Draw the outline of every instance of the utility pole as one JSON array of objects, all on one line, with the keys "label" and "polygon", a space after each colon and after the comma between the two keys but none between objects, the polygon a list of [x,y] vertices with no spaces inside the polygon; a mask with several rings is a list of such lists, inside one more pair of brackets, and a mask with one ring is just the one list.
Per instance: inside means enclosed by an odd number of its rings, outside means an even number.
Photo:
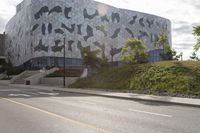
[{"label": "utility pole", "polygon": [[66,71],[65,73],[66,62],[65,57],[66,55],[65,46],[66,48],[65,43],[65,36],[64,38],[64,53],[63,57],[64,61],[64,68],[63,73],[64,71],[63,78],[63,85],[64,89],[66,85],[65,82],[65,77]]},{"label": "utility pole", "polygon": [[111,65],[113,68],[114,64],[113,62],[115,61],[113,61],[114,55],[114,50],[113,45],[111,45],[111,49],[110,53],[111,55]]},{"label": "utility pole", "polygon": [[183,60],[183,52],[180,53],[181,59],[182,62]]}]

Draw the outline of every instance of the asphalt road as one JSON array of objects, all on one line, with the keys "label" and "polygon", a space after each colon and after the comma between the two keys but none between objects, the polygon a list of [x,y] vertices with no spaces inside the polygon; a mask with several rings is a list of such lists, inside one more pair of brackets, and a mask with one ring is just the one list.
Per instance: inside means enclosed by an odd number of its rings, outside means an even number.
[{"label": "asphalt road", "polygon": [[38,89],[24,89],[0,86],[0,133],[112,133],[183,133],[200,133],[200,108],[196,108],[174,105],[150,102],[138,101],[124,100],[116,99],[94,96],[71,93],[56,91],[50,91]]}]

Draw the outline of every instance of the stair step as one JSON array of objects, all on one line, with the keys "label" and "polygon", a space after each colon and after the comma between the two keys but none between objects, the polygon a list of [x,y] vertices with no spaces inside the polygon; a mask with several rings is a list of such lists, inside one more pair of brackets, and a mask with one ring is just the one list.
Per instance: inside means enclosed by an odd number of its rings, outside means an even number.
[{"label": "stair step", "polygon": [[24,84],[25,83],[25,79],[29,77],[38,73],[40,72],[38,71],[26,71],[21,77],[21,78],[13,82],[16,84]]}]

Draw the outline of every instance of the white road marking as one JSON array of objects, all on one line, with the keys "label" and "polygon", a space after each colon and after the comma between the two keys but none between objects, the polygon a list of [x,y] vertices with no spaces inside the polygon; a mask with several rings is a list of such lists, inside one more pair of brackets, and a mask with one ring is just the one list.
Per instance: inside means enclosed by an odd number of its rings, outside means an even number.
[{"label": "white road marking", "polygon": [[23,92],[26,93],[33,95],[40,95],[37,93],[29,92],[25,91],[21,91],[23,94]]},{"label": "white road marking", "polygon": [[148,114],[153,115],[165,117],[170,117],[168,118],[174,117],[172,115],[168,115],[164,114],[156,113],[144,111],[132,109],[127,109],[130,111],[135,112]]},{"label": "white road marking", "polygon": [[15,91],[20,92],[22,90],[14,89],[1,89],[0,92],[4,92]]},{"label": "white road marking", "polygon": [[38,92],[39,94],[46,95],[55,96],[60,94],[58,93],[50,93],[42,92]]},{"label": "white road marking", "polygon": [[16,97],[21,96],[26,97],[30,97],[30,95],[24,94],[9,94],[8,96]]},{"label": "white road marking", "polygon": [[23,106],[27,108],[32,109],[36,111],[37,111],[47,114],[51,116],[65,121],[68,122],[84,127],[89,129],[93,129],[95,131],[103,133],[111,133],[111,132],[102,128],[96,127],[98,126],[88,124],[80,121],[76,120],[66,117],[63,116],[52,112],[50,112],[46,110],[41,109],[30,105],[15,101],[10,99],[5,98],[1,98],[12,103]]},{"label": "white road marking", "polygon": [[96,103],[89,101],[79,101],[80,103],[87,104],[95,105]]}]

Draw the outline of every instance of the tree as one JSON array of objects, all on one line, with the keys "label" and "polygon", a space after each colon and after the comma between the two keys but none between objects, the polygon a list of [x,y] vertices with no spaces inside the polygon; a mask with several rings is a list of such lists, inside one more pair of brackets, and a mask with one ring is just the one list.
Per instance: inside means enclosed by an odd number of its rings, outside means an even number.
[{"label": "tree", "polygon": [[100,50],[90,51],[91,50],[87,48],[83,48],[81,51],[81,53],[83,60],[84,65],[87,67],[89,66],[93,68],[98,68],[100,63],[100,58],[97,56],[100,52]]},{"label": "tree", "polygon": [[169,45],[168,38],[166,34],[167,33],[162,32],[160,33],[159,34],[159,38],[154,44],[154,45],[156,48],[160,48],[160,47],[164,49],[165,47],[165,46]]},{"label": "tree", "polygon": [[83,62],[86,67],[90,67],[89,66],[94,69],[98,69],[104,67],[108,67],[109,65],[108,60],[104,55],[102,58],[98,57],[99,53],[101,52],[100,50],[90,51],[91,50],[87,48],[83,48],[81,51],[82,59],[83,57]]},{"label": "tree", "polygon": [[181,53],[177,55],[177,53],[174,57],[174,60],[181,60],[182,62],[183,58],[183,52],[181,52]]},{"label": "tree", "polygon": [[132,64],[137,63],[143,63],[148,62],[148,54],[146,52],[146,45],[140,40],[133,38],[129,38],[126,43],[123,49],[122,50],[122,60],[124,61]]},{"label": "tree", "polygon": [[199,50],[200,46],[200,25],[198,26],[194,26],[193,29],[193,35],[197,38],[197,42],[194,46],[194,50],[197,51]]},{"label": "tree", "polygon": [[192,56],[190,56],[190,59],[194,60],[199,61],[199,59],[195,51],[194,53],[193,51]]},{"label": "tree", "polygon": [[9,79],[10,77],[10,76],[13,70],[13,66],[11,62],[9,60],[7,64],[6,62],[2,64],[4,65],[2,67],[3,71],[5,71]]},{"label": "tree", "polygon": [[164,48],[164,52],[162,53],[160,53],[160,58],[161,56],[162,60],[172,60],[176,59],[176,51],[171,49],[172,48],[168,45],[165,45]]},{"label": "tree", "polygon": [[157,48],[162,48],[164,50],[161,54],[160,52],[160,58],[161,56],[162,60],[174,60],[174,58],[176,55],[176,51],[171,49],[170,44],[169,46],[168,38],[166,34],[167,33],[162,32],[160,34],[159,32],[159,37],[157,41],[155,42],[154,46]]}]

